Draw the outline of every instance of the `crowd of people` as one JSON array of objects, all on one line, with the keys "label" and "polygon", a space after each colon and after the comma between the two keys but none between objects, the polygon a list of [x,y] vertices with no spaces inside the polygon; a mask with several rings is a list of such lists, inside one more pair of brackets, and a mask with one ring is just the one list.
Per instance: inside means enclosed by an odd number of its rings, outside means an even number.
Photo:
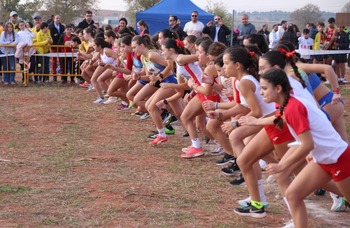
[{"label": "crowd of people", "polygon": [[[240,175],[229,183],[235,187],[246,183],[249,197],[236,202],[241,206],[233,210],[237,215],[261,218],[267,216],[265,211],[269,204],[264,192],[262,169],[275,178],[293,220],[285,227],[307,227],[308,218],[303,200],[315,190],[321,188],[330,191],[333,200],[332,211],[340,211],[350,197],[350,169],[347,164],[350,159],[350,150],[343,117],[344,103],[341,97],[339,83],[345,83],[346,54],[303,56],[297,54],[296,49],[331,50],[347,50],[349,46],[349,36],[343,25],[336,26],[333,17],[328,20],[329,26],[325,29],[324,22],[318,22],[315,27],[310,23],[300,34],[295,25],[282,21],[280,25],[273,25],[273,30],[269,33],[267,24],[258,32],[245,13],[241,16],[242,22],[233,32],[223,24],[221,16],[217,15],[205,25],[199,21],[198,11],[192,12],[191,19],[182,30],[175,15],[169,15],[169,27],[159,31],[155,36],[150,36],[147,22],[142,20],[137,23],[139,34],[130,26],[125,18],[121,18],[118,27],[105,26],[100,29],[95,26],[91,11],[86,11],[84,20],[74,30],[72,25],[62,25],[60,15],[55,15],[51,24],[42,21],[41,15],[35,15],[33,28],[23,22],[18,23],[18,36],[13,21],[5,24],[0,44],[17,44],[23,42],[39,54],[54,52],[71,52],[74,48],[78,54],[74,59],[51,58],[51,70],[49,69],[50,57],[31,57],[31,67],[40,62],[43,66],[41,72],[56,74],[60,64],[60,71],[73,73],[71,69],[79,67],[81,86],[96,93],[97,98],[93,103],[106,105],[117,104],[117,111],[136,110],[132,114],[144,119],[151,118],[157,130],[148,136],[150,147],[172,142],[168,135],[176,132],[171,125],[174,121],[180,122],[189,138],[189,145],[181,149],[181,157],[185,159],[197,158],[207,153],[223,156],[215,164],[220,165],[229,165],[221,170],[226,176]],[[42,44],[66,44],[65,49],[50,48]],[[4,84],[14,83],[14,77],[5,73]],[[46,77],[34,77],[35,84],[48,81]],[[203,143],[212,145],[210,151],[205,151]],[[234,35],[232,46],[227,37]],[[7,53],[14,53],[14,49],[6,48]],[[67,77],[62,77],[62,83],[67,83]],[[11,17],[16,17],[15,12],[11,12]],[[17,42],[17,36],[23,37]],[[201,135],[205,137],[205,141],[201,140]]]}]

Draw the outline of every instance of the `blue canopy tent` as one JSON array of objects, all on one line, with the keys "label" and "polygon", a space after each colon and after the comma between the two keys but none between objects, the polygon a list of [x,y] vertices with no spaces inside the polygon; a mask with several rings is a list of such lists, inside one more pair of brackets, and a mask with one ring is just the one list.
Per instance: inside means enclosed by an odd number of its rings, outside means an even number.
[{"label": "blue canopy tent", "polygon": [[136,22],[140,20],[144,20],[149,26],[150,30],[150,34],[153,34],[164,29],[169,27],[168,21],[169,15],[173,15],[177,16],[181,23],[182,29],[186,23],[191,20],[191,14],[193,11],[197,11],[199,15],[199,19],[204,25],[211,20],[213,20],[214,15],[211,14],[203,10],[196,5],[190,0],[163,0],[151,8],[147,9],[147,10],[136,13]]}]

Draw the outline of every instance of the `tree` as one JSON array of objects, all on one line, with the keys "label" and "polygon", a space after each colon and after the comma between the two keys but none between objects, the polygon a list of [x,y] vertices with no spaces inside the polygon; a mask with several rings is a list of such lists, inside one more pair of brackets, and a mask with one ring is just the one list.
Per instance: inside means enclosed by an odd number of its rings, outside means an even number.
[{"label": "tree", "polygon": [[97,8],[96,4],[98,3],[94,0],[45,0],[44,8],[46,8],[46,10],[41,13],[43,18],[44,17],[49,19],[51,15],[57,15],[57,14],[61,16],[61,22],[66,24],[71,23],[76,19],[82,17],[84,14],[86,10],[96,9]]},{"label": "tree", "polygon": [[343,12],[350,13],[350,1],[348,2],[343,6],[342,11]]},{"label": "tree", "polygon": [[319,21],[323,21],[322,14],[318,6],[312,4],[308,4],[303,7],[292,12],[290,16],[291,20],[300,28],[303,28],[309,22],[316,23]]},{"label": "tree", "polygon": [[135,24],[136,16],[136,12],[143,11],[147,9],[152,7],[157,4],[161,0],[124,0],[127,4],[128,5],[127,12],[129,16],[130,21],[129,24]]},{"label": "tree", "polygon": [[223,23],[224,24],[228,27],[231,28],[232,26],[232,19],[231,14],[228,13],[227,8],[223,3],[222,1],[216,2],[209,1],[207,2],[206,11],[215,15],[218,15],[222,17]]},{"label": "tree", "polygon": [[0,0],[0,21],[5,21],[9,20],[9,15],[11,11],[16,11],[21,19],[23,20],[27,20],[32,19],[30,14],[35,12],[40,8],[42,0],[27,1],[24,3],[20,4],[20,0]]}]

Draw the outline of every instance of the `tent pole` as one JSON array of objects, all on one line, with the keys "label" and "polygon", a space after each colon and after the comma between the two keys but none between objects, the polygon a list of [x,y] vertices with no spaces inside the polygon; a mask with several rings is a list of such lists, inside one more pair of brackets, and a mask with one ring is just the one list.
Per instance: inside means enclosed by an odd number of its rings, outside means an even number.
[{"label": "tent pole", "polygon": [[234,26],[234,17],[235,15],[234,14],[235,10],[232,10],[232,26],[231,35],[230,46],[233,46],[233,40]]}]

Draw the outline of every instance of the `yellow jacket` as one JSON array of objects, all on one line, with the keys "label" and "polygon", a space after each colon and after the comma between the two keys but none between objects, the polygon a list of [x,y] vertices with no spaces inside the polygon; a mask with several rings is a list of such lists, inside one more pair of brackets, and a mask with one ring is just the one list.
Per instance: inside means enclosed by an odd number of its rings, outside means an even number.
[{"label": "yellow jacket", "polygon": [[49,45],[53,43],[52,38],[49,43],[48,38],[49,37],[51,37],[50,30],[47,30],[46,34],[45,32],[44,34],[42,30],[39,30],[36,34],[36,39],[33,44],[33,46],[35,46],[38,54],[44,54],[50,52],[50,47],[43,47],[43,45]]}]

